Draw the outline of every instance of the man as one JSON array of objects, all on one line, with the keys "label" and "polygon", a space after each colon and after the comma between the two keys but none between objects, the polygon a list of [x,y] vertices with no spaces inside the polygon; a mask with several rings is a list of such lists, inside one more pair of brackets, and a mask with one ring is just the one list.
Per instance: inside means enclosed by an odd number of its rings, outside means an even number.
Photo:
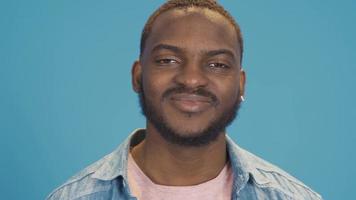
[{"label": "man", "polygon": [[239,27],[231,16],[216,2],[209,0],[171,0],[160,7],[149,19],[144,28],[141,40],[141,50],[139,60],[134,63],[132,70],[132,82],[134,90],[138,93],[143,113],[147,119],[146,129],[136,130],[113,152],[82,171],[52,193],[48,199],[52,200],[61,199],[169,199],[225,199],[322,199],[319,195],[287,173],[237,146],[225,133],[225,129],[234,119],[243,97],[246,76],[241,67],[243,44]]}]

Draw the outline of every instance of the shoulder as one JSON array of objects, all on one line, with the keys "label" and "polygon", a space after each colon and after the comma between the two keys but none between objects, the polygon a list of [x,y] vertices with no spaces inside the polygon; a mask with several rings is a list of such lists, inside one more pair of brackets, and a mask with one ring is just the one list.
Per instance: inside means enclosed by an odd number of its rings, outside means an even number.
[{"label": "shoulder", "polygon": [[[141,138],[142,133],[142,129],[137,129],[124,141],[119,145],[117,149],[84,169],[75,175],[62,185],[53,191],[47,198],[47,200],[57,200],[61,199],[70,200],[78,199],[83,197],[88,198],[99,199],[110,199],[113,191],[119,189],[118,187],[124,186],[122,181],[127,179],[127,160],[129,152],[131,139]],[[125,192],[121,193],[121,189],[119,194],[118,192],[117,195],[126,194]],[[122,179],[117,178],[122,177]]]},{"label": "shoulder", "polygon": [[323,198],[321,196],[303,183],[288,173],[276,166],[253,154],[241,148],[234,143],[232,146],[234,156],[239,156],[238,161],[242,163],[243,170],[246,170],[249,176],[250,183],[254,185],[258,190],[266,192],[270,194],[275,194],[278,196],[284,196],[290,199],[317,200],[321,200]]},{"label": "shoulder", "polygon": [[292,199],[317,200],[322,200],[321,196],[303,183],[288,173],[276,166],[250,153],[250,157],[256,164],[255,169],[252,174],[251,180],[253,181],[255,185],[266,190],[271,190],[274,192],[279,192],[284,194]]},{"label": "shoulder", "polygon": [[60,200],[58,199],[72,200],[77,199],[86,195],[92,194],[98,192],[110,190],[111,185],[107,182],[96,179],[92,177],[95,171],[102,165],[105,157],[100,160],[92,164],[79,172],[68,180],[62,185],[55,189],[47,198],[47,200]]}]

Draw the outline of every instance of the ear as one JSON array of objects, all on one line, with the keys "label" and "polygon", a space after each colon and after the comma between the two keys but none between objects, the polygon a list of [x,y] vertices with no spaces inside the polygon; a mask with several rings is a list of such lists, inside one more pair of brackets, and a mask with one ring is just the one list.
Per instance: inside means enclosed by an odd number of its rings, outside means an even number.
[{"label": "ear", "polygon": [[138,93],[142,90],[141,89],[142,68],[141,64],[139,60],[136,60],[133,64],[131,71],[132,84],[133,90],[137,93]]},{"label": "ear", "polygon": [[240,80],[239,85],[240,95],[243,96],[244,96],[245,91],[246,75],[246,74],[242,67],[241,66],[240,73],[240,77],[239,82]]}]

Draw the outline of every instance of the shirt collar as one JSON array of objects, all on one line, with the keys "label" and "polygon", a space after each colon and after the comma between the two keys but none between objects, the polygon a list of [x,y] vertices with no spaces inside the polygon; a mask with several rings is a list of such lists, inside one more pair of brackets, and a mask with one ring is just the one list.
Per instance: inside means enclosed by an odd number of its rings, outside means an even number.
[{"label": "shirt collar", "polygon": [[228,136],[226,136],[227,142],[227,148],[232,167],[235,175],[235,182],[237,187],[241,187],[245,184],[251,179],[252,179],[259,184],[265,184],[270,182],[268,178],[262,175],[259,171],[259,169],[272,170],[267,163],[267,162],[259,158],[253,154],[240,147]]},{"label": "shirt collar", "polygon": [[[142,141],[145,137],[145,129],[135,129],[130,135],[117,149],[103,158],[103,163],[94,173],[92,177],[98,179],[107,181],[112,180],[118,177],[118,176],[122,176],[124,180],[127,180],[127,167],[128,159],[130,148],[136,145]],[[244,186],[250,178],[254,178],[257,182],[262,184],[268,182],[266,178],[260,175],[259,174],[255,166],[259,160],[255,160],[253,155],[245,150],[241,148],[228,136],[226,136],[227,144],[227,149],[229,157],[233,171],[235,177],[234,184],[237,190],[238,190]]]},{"label": "shirt collar", "polygon": [[94,173],[92,177],[95,178],[106,181],[115,179],[119,176],[122,176],[124,180],[127,180],[127,168],[128,158],[130,150],[131,147],[134,146],[139,143],[143,140],[145,136],[144,129],[135,129],[130,135],[124,142],[120,144],[120,146],[114,151],[103,158],[104,159],[103,163]]}]

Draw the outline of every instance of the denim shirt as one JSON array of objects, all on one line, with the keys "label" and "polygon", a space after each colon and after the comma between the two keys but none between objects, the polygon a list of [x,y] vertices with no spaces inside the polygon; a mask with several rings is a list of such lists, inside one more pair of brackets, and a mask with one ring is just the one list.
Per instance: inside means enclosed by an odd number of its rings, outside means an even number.
[{"label": "denim shirt", "polygon": [[[252,154],[236,145],[228,136],[226,136],[227,144],[227,150],[234,176],[232,194],[232,200],[321,200],[321,196],[287,173],[275,166]],[[65,183],[54,191],[48,196],[47,200],[136,200],[136,198],[131,194],[127,179],[127,170],[128,156],[131,148],[141,142],[145,137],[145,133],[144,129],[137,129],[113,152],[89,166],[71,178]]]}]

